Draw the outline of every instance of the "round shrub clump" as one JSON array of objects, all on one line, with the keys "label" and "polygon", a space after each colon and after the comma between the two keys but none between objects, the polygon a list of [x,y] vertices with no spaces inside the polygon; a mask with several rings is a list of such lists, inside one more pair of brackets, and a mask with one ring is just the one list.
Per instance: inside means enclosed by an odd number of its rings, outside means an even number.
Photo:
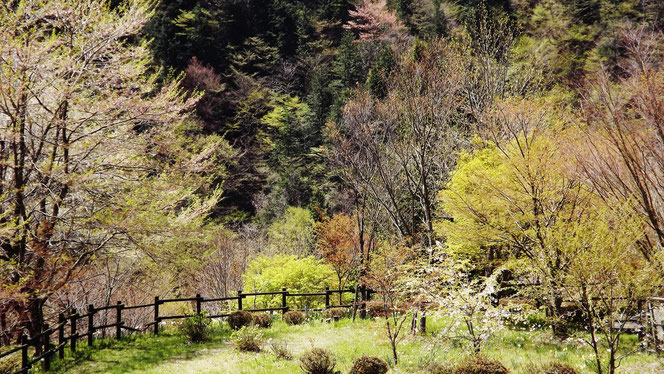
[{"label": "round shrub clump", "polygon": [[376,300],[372,301],[370,301],[366,302],[366,309],[368,314],[372,317],[382,317],[386,316],[388,311],[385,306],[384,302]]},{"label": "round shrub clump", "polygon": [[271,327],[272,323],[272,318],[269,314],[265,313],[254,313],[252,316],[252,324],[255,326],[262,328],[267,328]]},{"label": "round shrub clump", "polygon": [[233,330],[237,330],[243,327],[248,326],[252,323],[253,319],[252,314],[246,311],[237,311],[230,314],[227,319],[229,325]]},{"label": "round shrub clump", "polygon": [[377,357],[369,356],[363,356],[358,358],[353,361],[353,366],[348,374],[385,374],[389,369],[387,363],[383,360]]},{"label": "round shrub clump", "polygon": [[190,317],[186,318],[178,324],[178,330],[187,337],[189,341],[194,343],[207,341],[209,338],[211,320],[205,311],[204,313],[197,314]]},{"label": "round shrub clump", "polygon": [[322,349],[315,348],[310,351],[302,355],[300,359],[300,368],[307,374],[335,374],[334,368],[336,364],[336,360],[329,351]]},{"label": "round shrub clump", "polygon": [[237,349],[241,351],[256,352],[260,352],[264,340],[263,336],[261,332],[258,328],[254,327],[249,327],[245,326],[232,333],[231,340]]},{"label": "round shrub clump", "polygon": [[529,374],[579,374],[579,372],[575,369],[569,365],[559,362],[552,362],[533,368],[529,370]]},{"label": "round shrub clump", "polygon": [[455,369],[454,374],[506,374],[510,372],[500,361],[494,360],[481,355],[477,355],[467,360],[461,364]]},{"label": "round shrub clump", "polygon": [[332,308],[324,310],[323,315],[326,318],[331,318],[329,319],[336,318],[343,318],[346,314],[347,310],[345,308],[335,307],[337,308]]},{"label": "round shrub clump", "polygon": [[299,311],[290,311],[285,313],[284,313],[282,318],[285,323],[289,325],[299,325],[303,323],[305,319],[305,314]]}]

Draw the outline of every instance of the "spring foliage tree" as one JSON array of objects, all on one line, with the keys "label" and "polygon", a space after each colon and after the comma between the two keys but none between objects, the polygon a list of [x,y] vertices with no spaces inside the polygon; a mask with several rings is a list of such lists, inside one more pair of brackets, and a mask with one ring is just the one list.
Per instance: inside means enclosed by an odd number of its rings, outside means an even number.
[{"label": "spring foliage tree", "polygon": [[414,250],[399,243],[384,241],[377,245],[373,255],[372,264],[366,275],[366,280],[369,287],[377,292],[377,299],[383,304],[385,328],[385,334],[390,344],[394,363],[398,365],[398,347],[404,338],[404,325],[409,315],[409,309],[412,305],[413,299],[411,287],[409,287],[411,265],[414,255]]},{"label": "spring foliage tree", "polygon": [[[316,223],[315,229],[317,236],[317,242],[318,250],[324,261],[330,265],[334,270],[337,277],[339,288],[344,288],[350,277],[356,274],[359,266],[359,260],[360,256],[357,227],[354,217],[340,213],[330,217],[325,216],[321,222]],[[340,304],[342,299],[342,294],[339,295]]]},{"label": "spring foliage tree", "polygon": [[[18,315],[18,323],[33,334],[41,330],[43,306],[51,295],[68,284],[81,269],[107,248],[123,243],[137,243],[155,248],[163,233],[161,223],[179,227],[188,217],[203,216],[214,202],[201,197],[193,186],[170,183],[180,176],[189,176],[207,160],[215,158],[222,142],[218,139],[201,146],[199,158],[186,158],[183,152],[170,153],[177,146],[160,134],[160,130],[170,130],[179,113],[195,101],[183,102],[177,81],[163,83],[157,88],[156,74],[151,74],[149,53],[146,43],[136,42],[134,38],[151,15],[152,2],[139,0],[124,1],[114,6],[104,1],[27,0],[2,3],[0,7],[0,166],[2,217],[0,221],[0,271],[2,278],[2,308]],[[162,161],[178,156],[173,170],[161,173]],[[142,178],[152,178],[150,185],[138,183]],[[149,226],[136,226],[137,221]],[[166,235],[167,241],[176,239]]]},{"label": "spring foliage tree", "polygon": [[[496,281],[495,277],[474,277],[470,270],[469,264],[449,257],[436,265],[434,272],[436,278],[440,279],[448,289],[430,296],[435,306],[437,316],[450,319],[449,323],[440,333],[441,337],[467,343],[467,350],[478,355],[486,343],[492,336],[504,328],[503,319],[505,314],[501,308],[492,305],[491,292],[495,289]],[[425,293],[430,291],[425,289]]]},{"label": "spring foliage tree", "polygon": [[577,127],[567,124],[551,110],[545,111],[533,102],[500,103],[499,111],[486,118],[493,121],[488,127],[494,129],[492,140],[484,143],[475,151],[463,156],[444,194],[444,207],[454,220],[440,223],[439,228],[453,254],[478,261],[487,248],[498,245],[507,246],[514,258],[525,260],[525,275],[535,276],[541,283],[536,289],[538,297],[547,304],[555,334],[566,334],[564,313],[561,307],[563,298],[572,301],[583,313],[584,323],[591,335],[584,340],[594,349],[598,373],[614,373],[620,362],[620,336],[627,321],[639,313],[638,302],[655,293],[661,282],[655,267],[641,255],[638,244],[646,232],[646,220],[635,209],[639,202],[630,199],[613,200],[610,205],[583,179],[571,147],[583,139],[583,132]]},{"label": "spring foliage tree", "polygon": [[[632,353],[623,349],[621,339],[630,320],[641,318],[642,301],[655,294],[661,289],[662,283],[659,269],[644,258],[637,243],[644,235],[647,223],[633,208],[634,203],[613,204],[610,208],[597,199],[590,209],[595,218],[594,222],[579,228],[578,232],[579,238],[583,238],[583,248],[578,254],[566,273],[562,283],[566,298],[571,300],[584,314],[586,327],[589,334],[582,334],[582,338],[594,351],[596,372],[614,374],[620,365],[623,358]],[[571,245],[575,247],[581,244],[580,240],[573,238]]]},{"label": "spring foliage tree", "polygon": [[[573,141],[573,131],[566,128],[563,116],[529,101],[502,102],[486,119],[488,128],[492,129],[492,139],[478,150],[463,156],[447,189],[442,194],[443,205],[454,221],[441,221],[439,228],[451,250],[479,258],[488,247],[501,245],[510,248],[514,256],[528,259],[532,271],[542,283],[542,296],[552,317],[554,333],[565,334],[562,308],[564,278],[583,252],[604,245],[597,241],[592,229],[600,218],[595,209],[595,196],[591,190],[570,172],[575,162],[570,152],[565,152],[566,141]],[[634,233],[622,224],[623,217],[613,217],[614,238],[634,238]]]},{"label": "spring foliage tree", "polygon": [[313,254],[315,244],[314,225],[315,223],[309,210],[297,207],[288,207],[282,218],[274,222],[268,229],[268,244],[272,252],[276,254],[293,254],[299,257],[304,257]]},{"label": "spring foliage tree", "polygon": [[624,65],[625,77],[614,83],[606,70],[592,77],[591,83],[584,93],[583,116],[586,131],[584,144],[579,147],[583,174],[608,204],[627,200],[635,202],[633,207],[647,222],[647,233],[638,242],[644,256],[655,261],[660,258],[664,244],[664,195],[662,166],[664,162],[664,129],[662,97],[664,93],[664,76],[661,70],[661,53],[656,46],[662,42],[662,37],[651,36],[642,30],[625,35],[625,46],[629,57]]}]

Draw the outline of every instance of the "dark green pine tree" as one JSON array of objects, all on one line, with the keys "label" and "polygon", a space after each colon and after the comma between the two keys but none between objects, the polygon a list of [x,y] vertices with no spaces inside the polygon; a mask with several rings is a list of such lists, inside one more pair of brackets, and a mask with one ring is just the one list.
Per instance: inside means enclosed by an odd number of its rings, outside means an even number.
[{"label": "dark green pine tree", "polygon": [[337,51],[337,55],[333,64],[333,71],[336,77],[340,81],[342,88],[352,88],[358,85],[362,81],[363,73],[363,64],[362,57],[355,43],[355,39],[352,33],[348,32],[342,36],[341,42]]},{"label": "dark green pine tree", "polygon": [[379,55],[374,65],[370,70],[367,77],[366,86],[373,96],[380,99],[385,97],[387,93],[387,82],[392,71],[395,63],[393,52],[389,46],[384,46]]}]

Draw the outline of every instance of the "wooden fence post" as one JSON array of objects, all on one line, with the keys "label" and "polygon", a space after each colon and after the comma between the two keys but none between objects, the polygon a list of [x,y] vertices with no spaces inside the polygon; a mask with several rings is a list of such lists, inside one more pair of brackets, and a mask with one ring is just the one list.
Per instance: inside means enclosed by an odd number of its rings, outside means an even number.
[{"label": "wooden fence post", "polygon": [[95,312],[94,305],[89,303],[88,308],[88,334],[87,332],[88,346],[92,348],[93,342],[93,336],[95,328],[94,327],[94,316]]},{"label": "wooden fence post", "polygon": [[238,310],[242,311],[242,298],[243,298],[242,294],[242,290],[238,290]]},{"label": "wooden fence post", "polygon": [[122,312],[123,306],[121,301],[117,301],[116,314],[116,339],[121,339],[122,335]]},{"label": "wooden fence post", "polygon": [[415,313],[413,315],[411,322],[411,333],[415,334],[417,330],[417,324],[416,326],[417,316],[418,312],[416,310]]},{"label": "wooden fence post", "polygon": [[65,344],[64,333],[66,320],[64,314],[60,313],[58,317],[58,325],[59,323],[58,332],[58,355],[59,359],[64,359],[64,342]]},{"label": "wooden fence post", "polygon": [[367,295],[366,288],[364,285],[360,286],[360,298],[362,302],[361,305],[360,314],[360,318],[362,319],[366,319],[367,315],[366,309],[366,305]]},{"label": "wooden fence post", "polygon": [[647,336],[647,329],[648,325],[647,320],[647,314],[645,308],[645,300],[640,299],[637,306],[639,313],[639,324],[643,327],[638,330],[638,340],[640,344],[644,344],[644,340]]},{"label": "wooden fence post", "polygon": [[202,299],[201,294],[196,294],[196,314],[200,315],[202,312],[202,306],[201,308]]},{"label": "wooden fence post", "polygon": [[159,313],[159,305],[160,301],[158,296],[155,296],[154,305],[154,335],[158,335],[159,329],[159,320],[160,322]]},{"label": "wooden fence post", "polygon": [[28,364],[29,360],[28,353],[28,339],[26,335],[22,333],[21,338],[21,343],[22,347],[21,352],[21,367],[23,371],[23,372],[27,373],[30,368],[30,365]]},{"label": "wooden fence post", "polygon": [[325,289],[325,309],[328,309],[330,306],[330,293],[329,286],[326,286]]},{"label": "wooden fence post", "polygon": [[282,288],[282,314],[286,313],[288,310],[287,304],[287,300],[286,300],[288,292],[287,292],[286,288]]},{"label": "wooden fence post", "polygon": [[78,314],[76,310],[77,309],[73,309],[70,318],[70,348],[71,352],[75,353],[76,349],[76,344],[78,336],[77,335],[77,326]]},{"label": "wooden fence post", "polygon": [[[43,348],[44,355],[43,362],[43,367],[44,371],[49,371],[50,369],[50,365],[52,353],[50,350],[50,333],[44,333],[42,337],[43,341]],[[49,330],[49,325],[45,325],[45,331]]]},{"label": "wooden fence post", "polygon": [[356,317],[358,305],[358,288],[356,287],[352,287],[350,288],[353,293],[352,310],[352,321],[354,322]]}]

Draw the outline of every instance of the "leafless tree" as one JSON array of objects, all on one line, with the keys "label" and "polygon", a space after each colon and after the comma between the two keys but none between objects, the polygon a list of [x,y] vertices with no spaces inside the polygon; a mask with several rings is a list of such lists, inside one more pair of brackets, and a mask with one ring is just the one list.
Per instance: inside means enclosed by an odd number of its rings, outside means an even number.
[{"label": "leafless tree", "polygon": [[420,233],[424,232],[423,244],[432,245],[434,240],[432,225],[435,215],[435,198],[444,185],[455,163],[455,156],[463,142],[468,131],[463,111],[463,97],[459,89],[464,76],[461,67],[461,57],[456,51],[440,42],[429,47],[416,59],[404,57],[390,78],[387,97],[381,101],[360,90],[344,107],[343,119],[333,130],[335,160],[350,181],[381,209],[386,220],[401,237],[417,240]]},{"label": "leafless tree", "polygon": [[594,187],[610,205],[615,201],[632,201],[638,211],[647,221],[649,229],[647,235],[639,242],[642,253],[648,259],[655,261],[664,249],[664,77],[660,54],[654,46],[662,41],[661,34],[648,33],[641,29],[631,29],[624,32],[623,43],[631,56],[622,64],[627,76],[617,81],[605,70],[595,76],[584,93],[582,106],[586,132],[586,142],[578,156],[584,175]]}]

